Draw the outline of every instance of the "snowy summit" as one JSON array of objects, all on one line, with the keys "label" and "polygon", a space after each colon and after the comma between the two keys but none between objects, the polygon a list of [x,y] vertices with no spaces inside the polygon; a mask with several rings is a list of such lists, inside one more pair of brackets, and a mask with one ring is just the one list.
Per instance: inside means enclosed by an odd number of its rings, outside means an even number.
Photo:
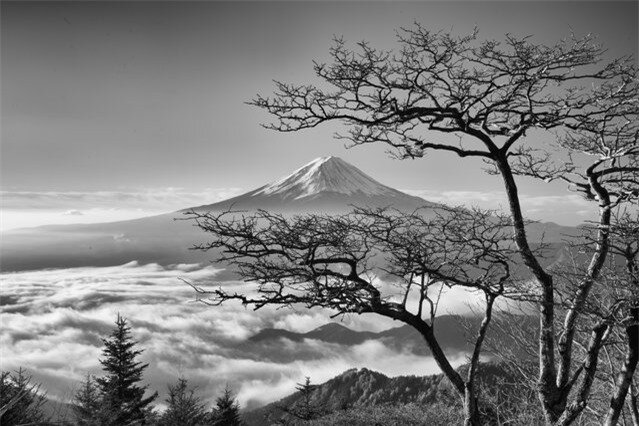
[{"label": "snowy summit", "polygon": [[354,206],[363,207],[390,207],[411,211],[423,207],[432,207],[436,205],[420,198],[409,195],[382,184],[352,165],[337,157],[329,156],[315,159],[286,176],[239,196],[213,204],[195,207],[196,211],[252,210],[261,209],[295,214],[304,212],[341,214],[351,212]]},{"label": "snowy summit", "polygon": [[385,196],[395,194],[395,190],[376,181],[352,165],[337,157],[329,156],[315,159],[292,173],[255,191],[253,196],[266,195],[278,195],[283,199],[299,199],[316,195],[323,192],[328,192],[348,195],[359,194],[367,196]]}]

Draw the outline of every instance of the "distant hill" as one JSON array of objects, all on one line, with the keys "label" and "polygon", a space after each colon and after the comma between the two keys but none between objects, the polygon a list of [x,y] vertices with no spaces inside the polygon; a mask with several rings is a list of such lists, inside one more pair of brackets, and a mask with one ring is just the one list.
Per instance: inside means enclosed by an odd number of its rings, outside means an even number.
[{"label": "distant hill", "polygon": [[[422,336],[412,326],[404,325],[379,332],[363,331],[355,331],[337,323],[329,323],[305,333],[298,333],[286,330],[269,328],[261,330],[239,345],[244,353],[255,352],[255,347],[271,348],[272,350],[259,351],[267,357],[278,356],[277,361],[282,361],[282,348],[291,348],[291,359],[297,356],[291,347],[281,345],[280,339],[285,339],[295,342],[301,342],[306,339],[318,340],[323,342],[349,346],[361,344],[369,340],[375,340],[396,351],[405,351],[427,356],[430,352]],[[466,352],[470,349],[463,327],[467,325],[475,329],[482,319],[473,317],[462,317],[451,315],[443,315],[436,319],[435,333],[445,351],[451,354]]]},{"label": "distant hill", "polygon": [[[421,377],[411,376],[388,377],[380,373],[363,368],[361,369],[351,369],[315,387],[311,394],[310,403],[315,410],[327,414],[353,407],[370,407],[388,404],[398,405],[415,403],[421,405],[442,404],[447,406],[460,407],[460,401],[445,377],[441,374]],[[292,418],[283,412],[282,407],[294,407],[301,402],[301,392],[296,392],[280,400],[254,410],[243,412],[243,418],[248,426],[277,424],[280,419]],[[504,392],[515,391],[515,379],[502,368],[495,364],[483,364],[480,376],[488,388],[498,385]]]},{"label": "distant hill", "polygon": [[[304,345],[308,341],[318,341],[333,346],[330,350],[339,351],[341,347],[351,347],[369,341],[375,341],[398,353],[410,353],[423,356],[430,356],[430,351],[422,336],[413,328],[407,325],[391,328],[380,332],[356,331],[337,323],[329,323],[305,333],[299,333],[287,330],[270,328],[263,329],[247,339],[228,348],[230,356],[242,357],[256,360],[283,363],[305,360],[322,359],[326,356],[326,348],[315,344]],[[468,342],[474,340],[474,335],[482,318],[476,317],[464,317],[452,315],[442,315],[436,319],[435,333],[442,348],[447,355],[454,357],[470,353],[472,345]],[[508,336],[497,327],[493,325],[489,330],[483,353],[485,357],[490,357],[492,345],[514,347],[519,347],[511,343],[512,338]],[[518,322],[535,334],[537,318],[520,316]],[[494,325],[500,320],[498,314],[494,320]],[[517,355],[526,359],[526,354],[522,353]],[[286,344],[287,340],[296,344]]]}]

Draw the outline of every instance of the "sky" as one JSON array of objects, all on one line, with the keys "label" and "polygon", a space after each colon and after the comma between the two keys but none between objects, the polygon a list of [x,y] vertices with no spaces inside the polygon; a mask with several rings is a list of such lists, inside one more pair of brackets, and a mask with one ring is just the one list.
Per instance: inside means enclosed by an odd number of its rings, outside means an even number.
[{"label": "sky", "polygon": [[[465,33],[477,26],[483,38],[500,37],[507,33],[533,35],[535,41],[551,43],[570,34],[596,33],[612,57],[637,52],[637,2],[554,1],[550,2],[499,1],[397,2],[267,1],[249,2],[55,2],[1,2],[1,150],[2,230],[39,224],[106,221],[170,211],[217,200],[259,187],[320,156],[337,155],[389,186],[447,200],[451,194],[469,204],[501,190],[500,180],[482,173],[480,163],[466,162],[464,168],[454,155],[437,154],[415,161],[397,161],[386,155],[384,146],[366,146],[347,150],[341,141],[333,140],[335,125],[289,134],[267,131],[259,125],[269,120],[265,112],[245,104],[258,93],[270,94],[274,79],[298,83],[315,82],[311,62],[326,60],[333,35],[342,35],[351,42],[366,40],[381,48],[395,47],[395,30],[418,21],[430,28]],[[554,205],[549,199],[539,218],[566,223],[581,220],[579,199],[568,214],[558,214],[567,207]],[[520,182],[524,197],[566,197],[565,186]],[[498,207],[493,194],[485,207]],[[157,204],[157,199],[171,193],[176,196]]]}]

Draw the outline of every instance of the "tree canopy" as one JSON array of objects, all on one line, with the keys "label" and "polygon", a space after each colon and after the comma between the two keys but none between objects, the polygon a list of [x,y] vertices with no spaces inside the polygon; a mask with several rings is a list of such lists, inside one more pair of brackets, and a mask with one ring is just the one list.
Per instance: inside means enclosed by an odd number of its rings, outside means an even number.
[{"label": "tree canopy", "polygon": [[48,419],[43,410],[46,399],[45,395],[40,389],[40,385],[33,382],[31,377],[21,367],[15,374],[4,370],[0,374],[0,422],[4,425],[37,424],[46,422]]}]

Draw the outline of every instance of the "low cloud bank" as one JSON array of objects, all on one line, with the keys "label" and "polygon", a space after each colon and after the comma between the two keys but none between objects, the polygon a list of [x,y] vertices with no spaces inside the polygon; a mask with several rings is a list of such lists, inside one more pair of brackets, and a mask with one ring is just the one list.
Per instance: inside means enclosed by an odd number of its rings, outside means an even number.
[{"label": "low cloud bank", "polygon": [[[250,284],[234,281],[216,282],[222,270],[216,267],[185,264],[167,266],[131,262],[121,266],[56,269],[1,274],[2,294],[0,301],[0,344],[3,349],[0,365],[3,370],[13,370],[23,366],[56,398],[67,401],[87,372],[100,375],[101,340],[110,333],[117,313],[129,318],[134,337],[144,350],[142,360],[151,364],[144,377],[152,389],[166,394],[166,385],[181,376],[198,386],[199,392],[210,404],[226,383],[236,391],[242,405],[252,407],[273,401],[292,392],[296,384],[309,375],[315,384],[324,381],[350,368],[365,367],[390,375],[438,373],[437,367],[431,358],[400,352],[379,342],[369,341],[350,347],[309,340],[300,342],[282,341],[280,350],[288,356],[274,354],[266,358],[258,351],[242,353],[242,342],[264,328],[284,328],[292,331],[305,332],[331,321],[328,310],[265,309],[257,311],[232,303],[213,308],[196,302],[193,290],[177,278],[182,278],[199,285],[222,285],[232,290],[246,289]],[[352,329],[380,331],[400,324],[374,316],[345,316],[342,323]],[[450,294],[440,312],[463,310],[469,295]],[[464,363],[463,357],[458,357],[456,364]]]},{"label": "low cloud bank", "polygon": [[200,191],[189,191],[183,188],[167,187],[169,188],[152,188],[122,191],[69,191],[65,192],[49,191],[0,191],[0,198],[2,198],[2,222],[0,226],[1,231],[52,224],[96,223],[135,219],[179,210],[200,205],[213,203],[236,196],[244,191],[239,188],[207,188]]}]

